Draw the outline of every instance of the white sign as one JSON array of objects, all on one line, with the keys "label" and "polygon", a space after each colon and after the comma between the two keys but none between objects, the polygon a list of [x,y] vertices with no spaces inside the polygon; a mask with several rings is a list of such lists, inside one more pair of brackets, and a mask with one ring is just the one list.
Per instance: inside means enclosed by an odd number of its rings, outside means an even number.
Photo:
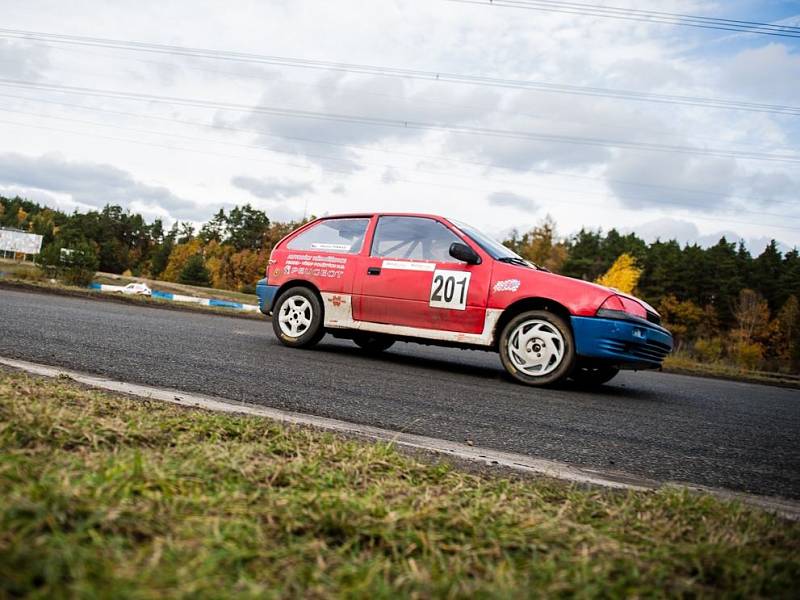
[{"label": "white sign", "polygon": [[382,269],[408,270],[417,271],[434,271],[436,267],[436,263],[432,262],[402,261],[404,260],[382,260]]},{"label": "white sign", "polygon": [[312,243],[310,247],[314,250],[342,251],[346,252],[350,250],[351,245],[347,244],[329,243],[323,243]]},{"label": "white sign", "polygon": [[29,254],[39,254],[43,238],[41,235],[12,230],[0,229],[0,251]]},{"label": "white sign", "polygon": [[437,269],[433,275],[429,306],[436,308],[442,308],[458,310],[465,310],[468,295],[471,273],[466,271],[441,270]]}]

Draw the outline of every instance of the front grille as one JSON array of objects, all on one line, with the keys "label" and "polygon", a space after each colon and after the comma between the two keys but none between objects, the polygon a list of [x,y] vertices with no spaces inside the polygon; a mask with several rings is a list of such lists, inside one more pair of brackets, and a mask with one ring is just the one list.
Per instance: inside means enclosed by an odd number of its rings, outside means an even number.
[{"label": "front grille", "polygon": [[630,348],[630,352],[634,355],[638,357],[649,361],[662,362],[669,353],[669,347],[659,343],[651,341],[649,341],[643,346],[634,345]]},{"label": "front grille", "polygon": [[649,340],[642,344],[630,343],[617,340],[606,339],[599,343],[600,349],[617,354],[629,355],[645,361],[661,363],[670,351],[670,347],[664,344]]}]

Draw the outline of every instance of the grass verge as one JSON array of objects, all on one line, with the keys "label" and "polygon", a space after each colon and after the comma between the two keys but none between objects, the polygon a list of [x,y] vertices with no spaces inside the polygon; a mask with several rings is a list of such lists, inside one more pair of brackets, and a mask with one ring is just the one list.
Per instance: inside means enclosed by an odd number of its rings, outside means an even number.
[{"label": "grass verge", "polygon": [[[133,282],[145,282],[154,290],[203,298],[211,298],[247,304],[257,304],[258,300],[255,294],[247,294],[235,291],[204,287],[192,286],[178,283],[97,272],[94,278],[95,283],[123,286]],[[85,288],[70,286],[49,278],[36,264],[28,262],[18,262],[0,258],[0,281],[10,285],[21,284],[52,290],[62,289],[68,292],[87,292]],[[223,314],[229,314],[236,311],[229,309],[222,309]],[[152,298],[153,303],[165,303],[165,301]],[[122,294],[105,294],[111,297],[118,297]],[[196,310],[208,307],[195,306]]]},{"label": "grass verge", "polygon": [[401,595],[462,597],[559,596],[654,596],[728,594],[738,596],[792,596],[800,576],[800,526],[764,512],[675,489],[627,493],[584,489],[549,480],[513,479],[465,473],[444,464],[430,465],[401,454],[390,446],[350,440],[309,429],[286,427],[261,418],[215,414],[91,391],[66,380],[48,380],[0,369],[0,596],[209,597],[328,597],[334,595],[377,598]]},{"label": "grass verge", "polygon": [[664,360],[663,371],[673,373],[761,384],[800,389],[800,376],[791,374],[744,370],[733,366],[720,363],[702,363],[685,356],[677,355],[670,355]]},{"label": "grass verge", "polygon": [[[248,294],[236,291],[189,285],[139,277],[119,275],[110,273],[97,272],[93,280],[97,283],[115,285],[126,285],[133,282],[145,282],[152,288],[160,291],[206,298],[214,298],[249,304],[255,304],[257,300],[254,294]],[[34,262],[23,262],[0,258],[0,275],[11,280],[34,281],[44,282],[50,279]]]},{"label": "grass verge", "polygon": [[115,285],[126,285],[133,282],[144,282],[150,287],[159,291],[205,298],[212,298],[248,304],[257,304],[257,298],[254,294],[248,294],[235,291],[215,288],[196,286],[138,277],[129,277],[106,273],[97,273],[94,279],[96,283]]}]

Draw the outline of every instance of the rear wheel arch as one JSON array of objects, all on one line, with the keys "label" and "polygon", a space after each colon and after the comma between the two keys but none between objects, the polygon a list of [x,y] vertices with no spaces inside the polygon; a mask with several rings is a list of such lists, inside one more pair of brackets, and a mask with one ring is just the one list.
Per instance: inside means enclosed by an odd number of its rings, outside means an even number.
[{"label": "rear wheel arch", "polygon": [[307,288],[317,295],[317,297],[324,310],[324,303],[319,289],[315,285],[308,281],[304,280],[292,280],[281,285],[274,296],[273,305],[270,310],[274,309],[274,304],[281,295],[287,290],[294,287],[303,287]]},{"label": "rear wheel arch", "polygon": [[541,297],[530,297],[518,300],[507,307],[502,313],[495,326],[493,334],[493,346],[498,349],[499,338],[501,333],[507,324],[518,315],[524,312],[532,310],[544,310],[557,315],[563,319],[569,327],[573,334],[571,322],[571,313],[564,305],[552,299]]}]

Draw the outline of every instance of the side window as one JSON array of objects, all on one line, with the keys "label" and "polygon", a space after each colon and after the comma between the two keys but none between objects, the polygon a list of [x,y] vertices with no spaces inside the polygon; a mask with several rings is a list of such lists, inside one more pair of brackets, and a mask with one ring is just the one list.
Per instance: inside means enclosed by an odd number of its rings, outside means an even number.
[{"label": "side window", "polygon": [[331,219],[322,221],[303,232],[291,240],[286,247],[290,250],[318,251],[355,254],[360,252],[369,222],[369,218],[343,218],[339,219]]},{"label": "side window", "polygon": [[390,258],[425,260],[441,262],[456,262],[449,254],[450,244],[463,241],[446,227],[435,220],[419,217],[380,217],[376,229],[371,252],[371,256]]}]

